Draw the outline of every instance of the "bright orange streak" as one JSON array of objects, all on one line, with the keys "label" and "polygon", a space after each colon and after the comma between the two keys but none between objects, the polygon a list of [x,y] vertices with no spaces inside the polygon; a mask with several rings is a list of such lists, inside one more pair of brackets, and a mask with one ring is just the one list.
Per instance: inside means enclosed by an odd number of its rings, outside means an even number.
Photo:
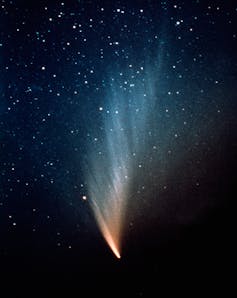
[{"label": "bright orange streak", "polygon": [[100,221],[102,233],[105,239],[113,252],[118,259],[122,258],[121,257],[120,252],[119,254],[118,244],[115,243],[118,242],[114,239],[113,238],[108,228],[104,222],[103,227]]},{"label": "bright orange streak", "polygon": [[96,184],[95,190],[98,188],[98,193],[93,192],[92,191],[90,195],[92,199],[90,201],[93,212],[99,228],[105,240],[115,256],[119,259],[121,258],[121,246],[122,234],[125,222],[126,198],[127,182],[125,177],[128,173],[120,173],[121,169],[119,169],[117,173],[115,170],[114,177],[112,183],[105,188],[106,192],[102,191],[98,186],[97,181],[93,181],[92,185]]},{"label": "bright orange streak", "polygon": [[[120,259],[121,257],[119,250],[119,236],[118,229],[119,227],[114,223],[110,222],[110,225],[107,224],[98,208],[97,210],[96,208],[95,213],[96,217],[103,236],[105,239],[107,243],[117,258]],[[113,233],[112,233],[111,228],[113,231]],[[114,237],[113,238],[112,234],[114,235]],[[110,226],[110,230],[109,228]]]}]

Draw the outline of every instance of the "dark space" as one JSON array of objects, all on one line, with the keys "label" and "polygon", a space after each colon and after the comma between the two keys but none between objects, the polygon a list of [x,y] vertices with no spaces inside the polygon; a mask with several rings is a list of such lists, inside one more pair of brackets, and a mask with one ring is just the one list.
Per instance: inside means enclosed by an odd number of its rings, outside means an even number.
[{"label": "dark space", "polygon": [[[153,297],[186,294],[192,297],[196,294],[212,297],[217,293],[224,297],[236,297],[234,279],[236,264],[235,233],[236,163],[237,141],[236,100],[237,72],[237,5],[235,1],[152,1],[82,1],[2,1],[0,9],[0,241],[0,287],[4,297],[86,297],[98,295],[105,297]],[[92,187],[96,186],[98,193],[107,194],[107,184],[98,185],[92,181],[113,181],[116,166],[117,159],[124,162],[129,172],[129,190],[126,197],[127,207],[121,244],[121,260],[116,259],[103,237],[90,204]],[[102,154],[105,167],[94,170],[98,156]],[[106,206],[110,198],[104,198],[102,204],[96,196],[97,205]],[[110,157],[114,168],[110,172],[107,161]],[[96,180],[87,180],[90,169]],[[110,127],[114,134],[105,134]],[[108,148],[108,139],[113,145]]]}]

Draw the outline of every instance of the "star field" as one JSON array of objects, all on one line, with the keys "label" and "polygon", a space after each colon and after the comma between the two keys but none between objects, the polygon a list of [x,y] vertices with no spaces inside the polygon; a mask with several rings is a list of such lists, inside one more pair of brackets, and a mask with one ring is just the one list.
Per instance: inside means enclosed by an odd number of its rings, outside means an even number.
[{"label": "star field", "polygon": [[[237,4],[231,1],[75,1],[2,1],[0,3],[0,229],[0,258],[6,268],[14,268],[14,258],[19,259],[24,255],[28,265],[36,258],[39,265],[46,256],[52,256],[54,266],[59,266],[58,258],[75,272],[73,261],[78,262],[78,272],[93,271],[91,264],[107,264],[102,271],[117,270],[111,264],[114,260],[100,233],[100,228],[97,224],[98,217],[103,217],[121,241],[120,245],[127,262],[122,270],[131,272],[136,258],[143,259],[144,271],[157,274],[159,246],[182,245],[184,231],[205,223],[209,228],[209,217],[218,227],[221,210],[225,210],[223,218],[227,218],[232,195],[236,140],[236,100]],[[134,295],[146,295],[146,288],[138,285],[133,288]],[[113,217],[123,218],[121,227],[114,226]],[[150,251],[151,256],[148,260],[144,255]],[[215,229],[211,229],[211,234],[216,235]]]}]

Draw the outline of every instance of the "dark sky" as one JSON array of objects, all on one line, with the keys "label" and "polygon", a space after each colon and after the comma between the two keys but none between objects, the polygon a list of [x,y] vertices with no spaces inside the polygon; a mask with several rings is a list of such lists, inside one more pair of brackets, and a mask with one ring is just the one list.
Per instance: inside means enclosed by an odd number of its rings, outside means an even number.
[{"label": "dark sky", "polygon": [[[114,292],[129,293],[131,297],[152,297],[149,292],[155,290],[158,298],[159,288],[176,282],[182,287],[184,279],[201,285],[224,284],[224,279],[231,283],[230,267],[233,262],[234,212],[232,204],[235,190],[236,155],[237,17],[237,5],[235,1],[151,1],[2,1],[0,9],[0,264],[1,275],[14,285],[20,284],[22,292],[30,288],[24,281],[28,280],[34,290],[45,288],[45,298],[50,288],[55,298],[60,292],[60,285],[64,286],[68,292],[81,289],[91,290],[98,280],[97,293],[106,294],[109,280],[113,280]],[[93,199],[105,209],[110,199],[105,196],[117,173],[121,182],[119,163],[124,163],[129,177],[126,199],[127,206],[122,238],[122,260],[116,260],[102,237],[90,207],[91,193],[104,194]],[[91,171],[94,179],[89,179]]]}]

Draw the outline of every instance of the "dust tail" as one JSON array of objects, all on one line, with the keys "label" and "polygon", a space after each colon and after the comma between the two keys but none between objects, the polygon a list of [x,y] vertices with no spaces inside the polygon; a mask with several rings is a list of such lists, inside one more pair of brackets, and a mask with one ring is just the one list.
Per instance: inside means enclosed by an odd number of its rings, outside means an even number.
[{"label": "dust tail", "polygon": [[133,82],[130,89],[121,87],[123,83],[119,74],[109,84],[109,89],[99,108],[99,119],[92,119],[91,131],[88,135],[88,146],[87,159],[85,168],[89,202],[94,213],[95,219],[102,234],[109,247],[117,258],[121,258],[122,241],[127,228],[127,216],[129,209],[130,188],[136,176],[138,171],[142,171],[140,160],[143,159],[145,149],[148,145],[148,141],[146,137],[149,130],[148,125],[148,117],[151,113],[152,109],[154,94],[151,86],[152,74],[144,81],[144,75],[134,73],[132,70],[127,75],[127,80]]}]

